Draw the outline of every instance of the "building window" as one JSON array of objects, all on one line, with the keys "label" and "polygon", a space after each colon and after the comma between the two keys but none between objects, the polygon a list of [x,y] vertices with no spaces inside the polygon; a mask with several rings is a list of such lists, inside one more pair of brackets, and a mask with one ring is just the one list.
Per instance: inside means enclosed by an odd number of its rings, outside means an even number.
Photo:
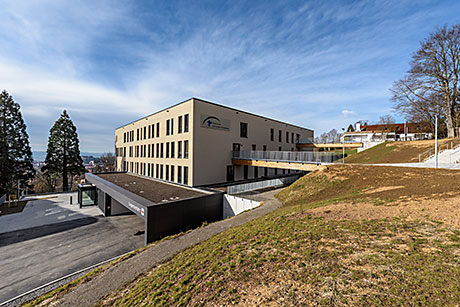
[{"label": "building window", "polygon": [[166,134],[167,136],[170,135],[170,120],[167,120],[166,123]]},{"label": "building window", "polygon": [[282,151],[282,147],[280,145],[279,150],[280,151]]},{"label": "building window", "polygon": [[300,134],[296,134],[296,143],[300,143]]},{"label": "building window", "polygon": [[136,157],[139,157],[139,145],[136,145]]},{"label": "building window", "polygon": [[154,177],[154,168],[155,164],[152,163],[151,166],[151,177]]},{"label": "building window", "polygon": [[184,166],[184,184],[187,185],[188,185],[188,167],[186,166]]},{"label": "building window", "polygon": [[244,172],[244,178],[245,180],[248,179],[248,169],[249,169],[248,165],[244,165],[244,170],[243,168]]},{"label": "building window", "polygon": [[291,133],[291,143],[294,144],[294,133]]},{"label": "building window", "polygon": [[170,144],[171,146],[171,150],[170,154],[171,158],[175,158],[175,142],[171,142]]},{"label": "building window", "polygon": [[279,142],[282,142],[282,132],[283,131],[279,130],[279,137],[278,135]]},{"label": "building window", "polygon": [[186,160],[189,156],[189,142],[190,141],[186,140],[184,142],[184,157]]},{"label": "building window", "polygon": [[155,131],[155,127],[154,129],[155,125],[156,124],[152,124],[151,127],[151,132],[152,130],[151,135],[151,137],[154,138],[155,137],[154,133]]},{"label": "building window", "polygon": [[143,139],[146,139],[147,131],[146,129],[148,128],[145,126],[144,125]]},{"label": "building window", "polygon": [[149,125],[148,128],[148,139],[152,138],[151,137],[151,125]]},{"label": "building window", "polygon": [[170,181],[174,182],[174,176],[175,178],[174,174],[175,175],[174,169],[174,165],[171,165],[170,170],[171,172],[170,177]]},{"label": "building window", "polygon": [[289,143],[289,133],[290,132],[286,131],[286,143]]},{"label": "building window", "polygon": [[180,166],[178,166],[177,174],[178,174],[177,182],[180,183],[182,183],[182,167]]},{"label": "building window", "polygon": [[159,143],[157,143],[156,146],[156,158],[159,158],[159,154],[160,152],[159,147]]},{"label": "building window", "polygon": [[174,121],[173,117],[170,121],[170,134],[173,135],[174,133]]},{"label": "building window", "polygon": [[178,157],[179,159],[182,158],[182,141],[178,141]]},{"label": "building window", "polygon": [[252,151],[256,151],[256,144],[252,144],[252,149],[251,147]]},{"label": "building window", "polygon": [[240,122],[240,137],[247,138],[248,136],[248,124],[243,122]]},{"label": "building window", "polygon": [[169,142],[166,142],[166,158],[169,158]]},{"label": "building window", "polygon": [[178,119],[178,133],[182,133],[182,116],[179,116]]},{"label": "building window", "polygon": [[274,141],[274,130],[272,127],[270,130],[270,141]]},{"label": "building window", "polygon": [[137,131],[137,141],[139,141],[139,128],[135,131]]},{"label": "building window", "polygon": [[254,167],[254,178],[258,178],[259,177],[258,172],[258,167]]},{"label": "building window", "polygon": [[158,180],[159,176],[159,164],[156,164],[156,177]]},{"label": "building window", "polygon": [[160,123],[157,123],[156,126],[156,137],[159,137],[160,131]]},{"label": "building window", "polygon": [[169,181],[169,165],[165,165],[165,180]]},{"label": "building window", "polygon": [[164,143],[161,143],[160,148],[160,158],[163,158],[164,157],[163,153],[164,155]]},{"label": "building window", "polygon": [[266,167],[264,167],[264,176],[267,177],[268,175],[268,168]]},{"label": "building window", "polygon": [[189,114],[185,114],[184,117],[184,132],[189,132]]}]

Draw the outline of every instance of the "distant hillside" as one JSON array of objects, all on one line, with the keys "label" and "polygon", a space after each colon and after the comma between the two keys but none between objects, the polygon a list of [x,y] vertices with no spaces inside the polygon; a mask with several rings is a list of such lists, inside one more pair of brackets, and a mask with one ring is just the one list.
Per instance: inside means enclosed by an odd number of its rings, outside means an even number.
[{"label": "distant hillside", "polygon": [[[42,162],[45,160],[46,156],[46,151],[33,151],[33,158],[35,162]],[[89,156],[100,157],[102,153],[97,153],[81,152],[81,156]]]},{"label": "distant hillside", "polygon": [[345,163],[363,163],[367,164],[372,163],[394,163],[415,162],[419,162],[418,158],[420,154],[434,147],[434,140],[423,140],[419,141],[397,142],[386,142],[364,151],[356,154],[354,154],[345,159]]}]

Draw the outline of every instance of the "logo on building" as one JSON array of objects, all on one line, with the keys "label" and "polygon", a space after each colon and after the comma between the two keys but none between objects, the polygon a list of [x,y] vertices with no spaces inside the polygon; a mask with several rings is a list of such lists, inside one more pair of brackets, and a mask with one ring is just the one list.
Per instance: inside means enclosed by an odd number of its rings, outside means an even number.
[{"label": "logo on building", "polygon": [[209,128],[214,129],[227,131],[230,130],[230,121],[227,119],[219,118],[215,116],[203,114],[201,114],[201,127]]},{"label": "logo on building", "polygon": [[141,208],[141,215],[144,216],[144,208]]}]

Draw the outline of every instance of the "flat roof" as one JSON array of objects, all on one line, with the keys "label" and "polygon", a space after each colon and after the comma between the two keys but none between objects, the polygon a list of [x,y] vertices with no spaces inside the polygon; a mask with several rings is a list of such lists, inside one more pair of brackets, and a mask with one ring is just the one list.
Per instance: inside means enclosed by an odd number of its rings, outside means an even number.
[{"label": "flat roof", "polygon": [[238,109],[226,106],[205,100],[199,98],[193,97],[190,98],[175,104],[171,106],[145,116],[121,126],[115,128],[115,130],[119,129],[151,116],[157,114],[166,110],[187,102],[191,100],[197,100],[205,103],[235,111],[243,113],[261,118],[266,119],[295,127],[306,130],[313,131],[313,129],[311,129],[292,124],[278,120],[263,116],[245,111]]},{"label": "flat roof", "polygon": [[196,191],[195,189],[161,182],[156,180],[153,180],[125,173],[104,173],[100,174],[93,174],[95,175],[133,193],[146,199],[158,204],[163,203],[202,196],[207,194],[203,192]]}]

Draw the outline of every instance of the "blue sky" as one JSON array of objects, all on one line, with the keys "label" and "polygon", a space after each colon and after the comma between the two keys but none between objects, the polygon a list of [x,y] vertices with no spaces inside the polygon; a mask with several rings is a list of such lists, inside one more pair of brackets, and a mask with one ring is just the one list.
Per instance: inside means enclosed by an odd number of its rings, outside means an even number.
[{"label": "blue sky", "polygon": [[31,140],[32,150],[45,150],[49,129],[65,108],[78,128],[81,151],[97,152],[113,151],[114,128],[190,97],[197,97],[314,129],[316,136],[333,128],[339,129],[358,120],[378,121],[379,116],[392,113],[390,88],[393,81],[403,77],[408,68],[410,59],[422,40],[438,27],[460,22],[460,1],[196,1],[54,1],[40,0],[20,1],[0,0],[2,15],[0,24],[0,86],[8,91],[21,106]]}]

